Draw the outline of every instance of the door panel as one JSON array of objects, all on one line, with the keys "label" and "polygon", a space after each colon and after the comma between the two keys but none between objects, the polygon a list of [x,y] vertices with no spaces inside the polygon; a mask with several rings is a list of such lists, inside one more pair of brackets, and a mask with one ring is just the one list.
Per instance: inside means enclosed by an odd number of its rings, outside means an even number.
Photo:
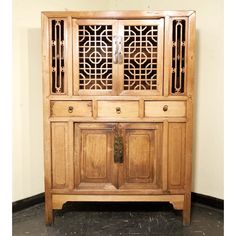
[{"label": "door panel", "polygon": [[117,69],[113,62],[113,57],[114,43],[113,36],[116,31],[116,20],[78,20],[74,19],[73,22],[73,73],[74,91],[74,95],[110,95],[114,94],[114,82],[116,81],[117,73],[116,74]]},{"label": "door panel", "polygon": [[162,95],[163,67],[163,37],[164,19],[159,19],[157,20],[123,20],[119,21],[119,33],[122,39],[123,51],[123,61],[119,64],[120,88],[120,93],[127,95]]},{"label": "door panel", "polygon": [[120,188],[124,189],[138,189],[142,188],[151,189],[156,189],[161,188],[162,184],[161,175],[161,153],[161,141],[162,125],[150,124],[121,124],[124,141],[124,162],[120,166],[119,178],[119,182]]},{"label": "door panel", "polygon": [[51,131],[52,153],[52,181],[53,187],[54,189],[58,189],[67,188],[68,184],[69,176],[68,177],[69,172],[67,168],[68,166],[68,141],[67,143],[68,137],[68,124],[64,122],[58,122],[56,123],[52,123],[51,126]]},{"label": "door panel", "polygon": [[110,124],[75,124],[75,184],[76,188],[81,189],[98,189],[102,190],[109,189],[115,189],[117,185],[117,168],[114,163],[113,156],[113,146],[114,138],[113,129],[114,125]]},{"label": "door panel", "polygon": [[185,128],[186,124],[184,123],[169,123],[169,132],[168,153],[168,188],[169,190],[174,189],[184,189],[184,185],[185,165]]}]

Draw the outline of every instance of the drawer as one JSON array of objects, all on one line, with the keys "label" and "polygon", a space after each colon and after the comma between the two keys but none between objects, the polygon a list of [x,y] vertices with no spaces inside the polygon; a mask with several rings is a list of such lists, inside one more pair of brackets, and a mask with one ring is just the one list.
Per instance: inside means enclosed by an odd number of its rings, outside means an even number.
[{"label": "drawer", "polygon": [[145,101],[145,117],[184,117],[186,114],[186,105],[184,101]]},{"label": "drawer", "polygon": [[81,117],[91,117],[92,115],[92,101],[52,101],[51,104],[51,116],[64,117],[72,117],[76,116]]},{"label": "drawer", "polygon": [[137,101],[98,101],[98,117],[108,117],[121,118],[138,117],[139,115],[139,102]]}]

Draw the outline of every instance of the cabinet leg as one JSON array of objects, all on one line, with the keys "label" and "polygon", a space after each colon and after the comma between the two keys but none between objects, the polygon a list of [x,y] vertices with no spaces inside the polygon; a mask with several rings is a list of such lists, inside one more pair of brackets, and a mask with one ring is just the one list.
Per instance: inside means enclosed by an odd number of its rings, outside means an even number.
[{"label": "cabinet leg", "polygon": [[189,193],[185,195],[184,200],[183,218],[183,225],[186,226],[190,225],[191,209],[191,193]]},{"label": "cabinet leg", "polygon": [[45,198],[45,224],[49,226],[52,225],[54,218],[52,206],[51,196],[50,198]]},{"label": "cabinet leg", "polygon": [[45,207],[45,223],[47,226],[51,226],[53,222],[54,218],[53,213],[53,209],[48,209],[50,208]]}]

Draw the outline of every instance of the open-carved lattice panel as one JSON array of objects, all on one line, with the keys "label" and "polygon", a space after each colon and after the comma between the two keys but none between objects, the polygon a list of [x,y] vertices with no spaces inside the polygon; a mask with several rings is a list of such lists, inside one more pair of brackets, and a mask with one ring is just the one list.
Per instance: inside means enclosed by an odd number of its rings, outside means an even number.
[{"label": "open-carved lattice panel", "polygon": [[50,47],[50,65],[51,87],[51,93],[54,94],[63,94],[66,92],[65,83],[65,72],[66,74],[65,67],[65,54],[66,56],[65,49],[65,26],[66,22],[65,19],[61,19],[55,18],[57,19],[51,19],[50,24],[50,42],[51,40]]},{"label": "open-carved lattice panel", "polygon": [[161,60],[162,56],[162,28],[163,30],[162,20],[158,20],[154,21],[142,21],[142,23],[133,21],[127,21],[124,25],[124,79],[123,90],[134,90],[139,91],[152,90],[158,93],[161,93],[162,81],[162,64]]},{"label": "open-carved lattice panel", "polygon": [[172,22],[172,65],[171,82],[171,86],[170,87],[172,96],[173,95],[184,95],[186,91],[186,47],[186,37],[187,33],[186,26],[186,19],[178,18],[180,19],[174,19]]},{"label": "open-carved lattice panel", "polygon": [[75,78],[77,86],[76,90],[77,89],[76,93],[83,91],[95,91],[95,93],[101,91],[111,91],[113,88],[113,55],[112,57],[113,49],[113,24],[110,24],[110,21],[95,21],[89,20],[85,22],[78,20],[74,28],[74,38],[77,42],[75,53],[74,57],[77,62],[75,63],[76,69],[75,67],[76,74]]}]

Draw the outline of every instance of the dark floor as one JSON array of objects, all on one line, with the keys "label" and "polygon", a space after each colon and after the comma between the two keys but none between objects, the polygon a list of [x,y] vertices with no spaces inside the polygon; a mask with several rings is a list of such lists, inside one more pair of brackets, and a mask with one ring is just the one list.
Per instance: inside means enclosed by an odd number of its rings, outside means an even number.
[{"label": "dark floor", "polygon": [[219,236],[223,235],[223,211],[197,204],[192,205],[192,221],[190,226],[186,227],[182,227],[182,220],[181,211],[177,211],[172,209],[171,205],[159,203],[92,203],[67,203],[62,211],[56,211],[55,216],[54,225],[50,227],[46,227],[44,223],[44,204],[39,204],[30,208],[17,212],[13,214],[13,236],[27,235],[40,236],[78,235],[89,236],[116,236],[120,235],[129,236],[149,236],[160,235],[164,236],[181,235],[191,235],[196,236],[200,235],[215,236]]}]

